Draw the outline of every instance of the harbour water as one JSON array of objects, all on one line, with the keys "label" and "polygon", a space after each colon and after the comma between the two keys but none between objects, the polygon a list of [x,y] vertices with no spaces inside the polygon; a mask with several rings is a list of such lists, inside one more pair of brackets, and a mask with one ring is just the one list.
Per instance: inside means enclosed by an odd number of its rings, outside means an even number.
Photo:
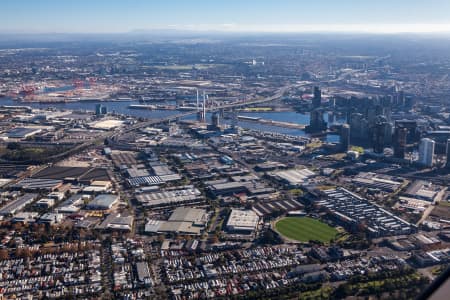
[{"label": "harbour water", "polygon": [[130,109],[128,106],[131,104],[139,104],[139,101],[84,101],[60,103],[44,103],[22,102],[15,101],[9,98],[0,98],[0,105],[16,105],[29,106],[33,108],[43,109],[50,108],[54,108],[62,110],[76,110],[95,111],[95,107],[97,104],[101,104],[107,107],[108,112],[115,112],[119,114],[129,115],[131,116],[147,118],[158,118],[180,113],[180,111],[172,110],[148,110]]},{"label": "harbour water", "polygon": [[[41,109],[54,108],[62,110],[79,110],[94,111],[97,104],[101,104],[107,107],[108,111],[130,116],[148,118],[160,118],[181,113],[183,111],[173,110],[150,110],[130,109],[128,105],[140,103],[137,101],[86,101],[62,103],[23,103],[7,98],[0,98],[0,106],[5,105],[21,105]],[[271,120],[283,122],[295,123],[304,125],[309,124],[310,118],[309,114],[298,113],[294,111],[284,111],[282,112],[238,112],[238,115],[256,117]],[[238,120],[238,126],[248,129],[256,129],[264,131],[274,132],[291,135],[302,136],[308,135],[304,131],[299,129],[274,126],[243,120]],[[337,135],[329,134],[324,138],[328,142],[338,142],[339,138]],[[192,120],[196,118],[195,114],[185,118]],[[339,123],[345,121],[337,119],[335,122]],[[328,114],[324,115],[325,120],[328,120]],[[208,113],[206,118],[210,119],[211,115]],[[230,120],[223,120],[224,123],[228,123]]]}]

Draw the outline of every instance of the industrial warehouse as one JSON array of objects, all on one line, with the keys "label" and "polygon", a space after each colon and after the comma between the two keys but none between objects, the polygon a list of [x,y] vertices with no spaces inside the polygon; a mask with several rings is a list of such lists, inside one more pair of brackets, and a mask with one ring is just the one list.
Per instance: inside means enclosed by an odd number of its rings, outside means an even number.
[{"label": "industrial warehouse", "polygon": [[415,226],[407,222],[378,206],[343,188],[337,188],[323,191],[325,195],[324,199],[320,199],[314,203],[319,207],[323,207],[333,215],[337,220],[341,221],[348,227],[355,231],[359,226],[363,225],[371,236],[386,236],[407,234],[411,234],[417,230]]},{"label": "industrial warehouse", "polygon": [[227,230],[231,232],[240,233],[244,233],[248,234],[256,231],[259,221],[259,217],[254,211],[250,210],[244,210],[232,209],[227,221],[226,226]]},{"label": "industrial warehouse", "polygon": [[177,207],[173,212],[169,219],[167,221],[153,220],[149,220],[145,227],[145,233],[167,233],[182,234],[199,235],[204,229],[208,221],[209,217],[205,210],[187,207]]},{"label": "industrial warehouse", "polygon": [[147,207],[155,208],[162,207],[167,207],[197,203],[204,201],[199,190],[191,186],[187,187],[179,188],[172,190],[168,190],[160,192],[147,193],[141,194],[136,195],[136,199],[142,206]]}]

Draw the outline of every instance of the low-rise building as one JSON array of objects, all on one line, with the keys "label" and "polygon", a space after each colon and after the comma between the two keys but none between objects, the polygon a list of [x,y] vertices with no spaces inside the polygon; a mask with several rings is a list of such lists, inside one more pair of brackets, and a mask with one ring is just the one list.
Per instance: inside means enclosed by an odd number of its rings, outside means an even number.
[{"label": "low-rise building", "polygon": [[3,206],[0,210],[0,215],[5,216],[12,215],[19,211],[23,209],[29,204],[30,204],[38,198],[38,194],[30,193],[28,193],[21,196],[15,200],[12,201]]},{"label": "low-rise building", "polygon": [[238,232],[251,233],[256,231],[259,221],[259,217],[254,211],[250,210],[244,210],[232,209],[227,221],[226,225],[226,229],[231,232]]},{"label": "low-rise building", "polygon": [[55,200],[50,198],[43,198],[39,200],[33,205],[37,208],[44,209],[48,209],[54,206],[55,204]]},{"label": "low-rise building", "polygon": [[197,235],[201,233],[204,229],[208,221],[209,217],[207,213],[204,209],[200,209],[187,207],[179,207],[175,209],[170,217],[167,221],[155,220],[149,220],[145,227],[145,232],[150,233],[167,233],[188,234]]},{"label": "low-rise building", "polygon": [[157,208],[170,207],[190,204],[197,203],[204,201],[200,191],[196,188],[192,186],[186,186],[178,189],[147,193],[136,195],[136,199],[142,206],[147,207]]},{"label": "low-rise building", "polygon": [[315,174],[314,172],[308,169],[304,168],[305,169],[295,169],[285,170],[274,172],[268,173],[268,175],[283,183],[284,183],[290,186],[299,186],[306,183],[308,179],[316,175]]},{"label": "low-rise building", "polygon": [[60,223],[63,220],[64,216],[63,214],[57,213],[46,213],[39,218],[38,222],[40,223],[49,224],[51,225]]},{"label": "low-rise building", "polygon": [[246,183],[238,182],[226,182],[224,183],[220,183],[211,185],[209,188],[210,192],[215,196],[227,196],[240,193],[244,193],[248,192],[247,185]]},{"label": "low-rise building", "polygon": [[382,175],[370,172],[365,173],[361,173],[354,177],[352,181],[355,185],[359,186],[363,186],[374,189],[377,189],[388,192],[393,192],[397,190],[401,187],[405,180],[386,175]]},{"label": "low-rise building", "polygon": [[126,216],[119,213],[115,213],[107,216],[105,220],[97,226],[97,229],[103,229],[103,230],[107,229],[123,231],[131,231],[133,226],[134,219],[133,216],[129,215]]},{"label": "low-rise building", "polygon": [[34,223],[36,220],[39,214],[36,212],[21,212],[16,214],[15,214],[11,220],[11,222],[16,223],[24,223],[22,224]]},{"label": "low-rise building", "polygon": [[93,210],[108,210],[112,208],[114,204],[115,204],[119,201],[119,197],[118,195],[110,194],[101,194],[97,196],[93,200],[86,205],[86,209]]}]

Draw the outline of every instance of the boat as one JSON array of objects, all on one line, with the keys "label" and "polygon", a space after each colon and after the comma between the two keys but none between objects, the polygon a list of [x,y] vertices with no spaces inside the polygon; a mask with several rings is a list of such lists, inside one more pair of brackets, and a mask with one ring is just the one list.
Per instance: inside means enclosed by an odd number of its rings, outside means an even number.
[{"label": "boat", "polygon": [[156,109],[156,106],[154,105],[135,104],[132,104],[128,106],[128,108],[133,109],[143,109],[152,110]]}]

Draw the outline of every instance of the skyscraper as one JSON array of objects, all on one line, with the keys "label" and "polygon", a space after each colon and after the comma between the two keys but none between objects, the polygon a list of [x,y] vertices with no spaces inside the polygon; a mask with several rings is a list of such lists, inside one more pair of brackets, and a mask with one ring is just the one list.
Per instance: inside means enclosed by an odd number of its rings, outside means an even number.
[{"label": "skyscraper", "polygon": [[218,112],[214,112],[211,117],[212,121],[212,125],[217,128],[220,126],[220,116]]},{"label": "skyscraper", "polygon": [[106,115],[107,113],[107,107],[101,104],[97,104],[95,110],[95,114],[98,115]]},{"label": "skyscraper", "polygon": [[435,141],[429,138],[423,138],[420,140],[419,149],[419,163],[425,166],[429,167],[433,166],[433,162],[435,146]]},{"label": "skyscraper", "polygon": [[350,140],[350,125],[348,124],[344,124],[341,126],[340,135],[340,142],[342,151],[346,152],[347,151],[349,150]]},{"label": "skyscraper", "polygon": [[368,132],[368,123],[367,119],[365,119],[363,115],[359,113],[352,113],[350,117],[350,124],[351,132],[350,130],[352,140],[361,140],[370,142],[370,138]]},{"label": "skyscraper", "polygon": [[396,101],[397,107],[399,107],[404,106],[405,102],[405,96],[403,91],[399,91],[397,95],[396,96]]},{"label": "skyscraper", "polygon": [[312,105],[314,109],[320,107],[321,105],[321,91],[319,87],[315,86],[314,89],[313,94]]},{"label": "skyscraper", "polygon": [[401,127],[406,128],[408,132],[406,137],[407,143],[414,143],[419,141],[419,139],[420,135],[418,134],[417,127],[418,127],[417,120],[399,120],[395,121],[395,127]]},{"label": "skyscraper", "polygon": [[95,114],[97,115],[101,115],[102,104],[96,104],[95,110]]},{"label": "skyscraper", "polygon": [[324,121],[323,111],[320,109],[316,109],[310,112],[310,125],[306,126],[305,131],[311,133],[319,132],[327,130],[327,122]]},{"label": "skyscraper", "polygon": [[413,97],[409,96],[405,97],[405,108],[406,110],[410,110],[414,107],[415,103],[415,101]]},{"label": "skyscraper", "polygon": [[403,159],[405,156],[406,140],[408,132],[407,128],[397,126],[395,129],[394,139],[393,143],[394,153],[394,157]]},{"label": "skyscraper", "polygon": [[230,123],[232,130],[236,130],[238,124],[238,120],[237,113],[235,108],[232,108],[231,113],[231,117],[230,115],[231,121]]},{"label": "skyscraper", "polygon": [[328,124],[330,125],[334,123],[335,121],[335,116],[333,112],[334,111],[329,111],[328,114]]},{"label": "skyscraper", "polygon": [[207,129],[213,131],[221,131],[220,120],[220,113],[218,112],[213,112],[211,116],[211,124],[207,125]]},{"label": "skyscraper", "polygon": [[373,151],[376,153],[383,153],[385,144],[386,144],[386,134],[388,130],[389,123],[386,121],[384,117],[379,116],[373,128]]}]

